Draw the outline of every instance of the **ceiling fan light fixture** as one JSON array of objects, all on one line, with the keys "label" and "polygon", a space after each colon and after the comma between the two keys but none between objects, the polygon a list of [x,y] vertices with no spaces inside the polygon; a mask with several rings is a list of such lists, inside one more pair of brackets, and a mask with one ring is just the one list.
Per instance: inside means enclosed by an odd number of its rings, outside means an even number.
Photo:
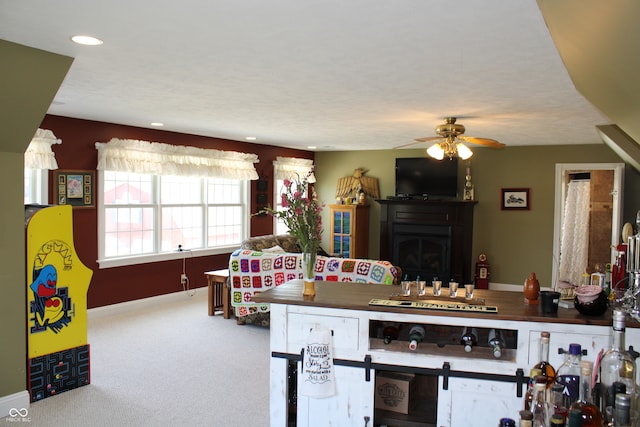
[{"label": "ceiling fan light fixture", "polygon": [[426,150],[428,154],[432,157],[436,159],[441,160],[444,158],[444,150],[441,146],[441,145],[437,143],[435,144],[434,144]]},{"label": "ceiling fan light fixture", "polygon": [[465,160],[470,158],[473,154],[473,153],[468,147],[461,143],[457,143],[456,147],[458,155],[461,159]]}]

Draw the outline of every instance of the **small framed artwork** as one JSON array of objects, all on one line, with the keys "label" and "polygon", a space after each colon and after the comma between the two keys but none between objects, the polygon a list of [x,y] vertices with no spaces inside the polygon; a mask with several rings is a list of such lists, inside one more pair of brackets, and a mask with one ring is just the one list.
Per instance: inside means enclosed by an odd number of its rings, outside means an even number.
[{"label": "small framed artwork", "polygon": [[501,210],[530,210],[530,188],[501,188]]},{"label": "small framed artwork", "polygon": [[95,171],[83,171],[53,170],[55,190],[55,204],[60,205],[71,205],[75,207],[95,207]]}]

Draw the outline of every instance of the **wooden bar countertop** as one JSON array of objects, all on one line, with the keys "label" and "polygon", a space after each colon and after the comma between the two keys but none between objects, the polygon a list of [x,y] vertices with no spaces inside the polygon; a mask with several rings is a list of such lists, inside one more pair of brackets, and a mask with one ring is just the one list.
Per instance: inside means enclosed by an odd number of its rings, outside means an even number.
[{"label": "wooden bar countertop", "polygon": [[[253,296],[253,302],[359,310],[369,311],[388,312],[451,317],[480,318],[504,320],[588,325],[611,326],[612,320],[610,307],[603,315],[597,316],[583,315],[573,308],[567,309],[559,307],[556,314],[543,314],[539,305],[528,305],[524,303],[524,296],[522,292],[499,291],[478,289],[474,290],[474,299],[484,299],[485,305],[498,307],[498,313],[435,310],[400,307],[370,306],[369,302],[373,299],[390,299],[391,294],[400,294],[400,285],[388,285],[315,281],[316,296],[312,297],[303,296],[303,280],[292,280],[277,287]],[[427,287],[427,298],[420,301],[445,303],[449,302],[464,303],[464,288],[458,289],[458,298],[441,297],[430,297],[433,288]],[[626,326],[637,328],[640,324],[628,317]],[[448,295],[448,288],[442,287],[442,295]]]}]

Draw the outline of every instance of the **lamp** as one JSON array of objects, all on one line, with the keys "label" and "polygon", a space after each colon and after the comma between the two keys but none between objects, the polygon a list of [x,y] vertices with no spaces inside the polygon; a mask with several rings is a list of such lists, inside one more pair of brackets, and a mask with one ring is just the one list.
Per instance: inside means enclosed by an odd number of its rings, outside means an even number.
[{"label": "lamp", "polygon": [[433,145],[426,150],[429,155],[435,159],[442,160],[446,154],[450,159],[457,155],[464,160],[470,158],[474,153],[466,146],[460,142],[456,142],[454,136],[447,136],[444,141]]}]

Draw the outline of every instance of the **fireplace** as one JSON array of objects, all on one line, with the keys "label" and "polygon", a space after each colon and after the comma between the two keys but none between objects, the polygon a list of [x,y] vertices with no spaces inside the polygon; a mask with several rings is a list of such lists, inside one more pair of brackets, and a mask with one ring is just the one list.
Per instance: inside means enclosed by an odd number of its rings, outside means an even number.
[{"label": "fireplace", "polygon": [[418,275],[428,281],[436,277],[446,282],[452,279],[461,282],[469,282],[473,280],[472,271],[472,261],[473,207],[478,202],[468,201],[393,200],[379,200],[381,207],[380,258],[387,260],[402,268],[403,274],[414,280]]},{"label": "fireplace", "polygon": [[412,278],[419,276],[426,280],[431,280],[434,276],[446,282],[450,279],[451,239],[451,227],[443,226],[400,224],[394,224],[393,238],[392,264],[402,266],[403,273]]}]

